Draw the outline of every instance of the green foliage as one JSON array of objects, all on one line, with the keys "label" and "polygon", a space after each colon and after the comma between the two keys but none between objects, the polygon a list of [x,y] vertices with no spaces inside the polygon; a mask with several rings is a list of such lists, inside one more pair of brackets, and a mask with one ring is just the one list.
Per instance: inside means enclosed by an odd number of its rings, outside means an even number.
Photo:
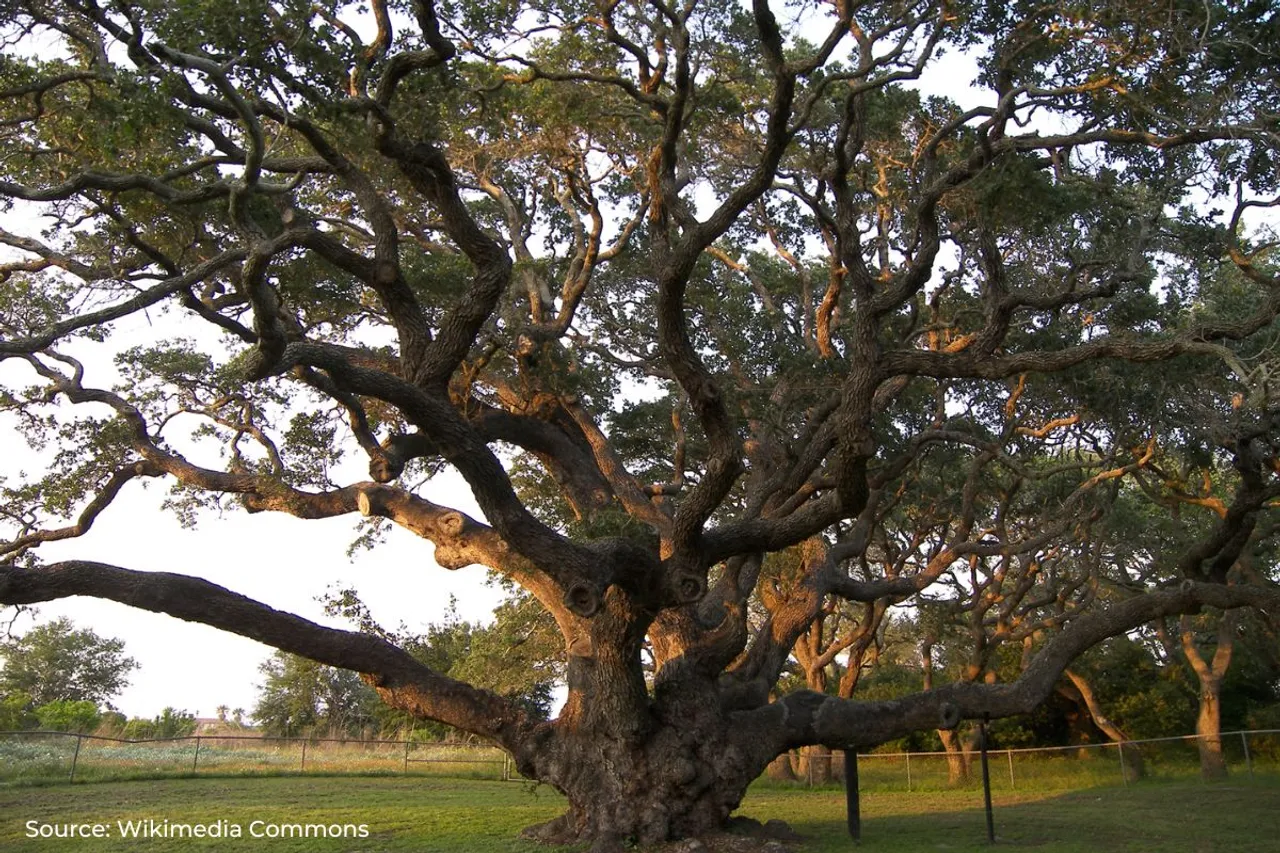
[{"label": "green foliage", "polygon": [[88,701],[55,700],[36,707],[34,711],[41,728],[52,731],[86,733],[94,731],[102,719],[102,715],[95,702]]},{"label": "green foliage", "polygon": [[168,706],[155,718],[131,718],[119,726],[120,737],[130,740],[141,740],[181,738],[189,737],[195,732],[197,724],[195,716],[187,711]]},{"label": "green foliage", "polygon": [[137,718],[130,718],[121,729],[121,737],[130,740],[148,740],[156,737],[156,723],[155,719]]},{"label": "green foliage", "polygon": [[97,733],[103,736],[112,737],[121,737],[125,727],[128,723],[128,717],[121,712],[109,710],[102,712],[98,728]]},{"label": "green foliage", "polygon": [[0,694],[27,693],[37,707],[55,701],[88,702],[95,705],[106,704],[128,684],[128,674],[139,665],[125,654],[122,640],[100,637],[90,629],[77,629],[69,619],[63,617],[33,628],[18,638],[0,641],[0,655],[5,661],[0,673]]},{"label": "green foliage", "polygon": [[190,736],[194,733],[196,726],[196,719],[194,714],[168,706],[154,719],[153,738],[177,738]]},{"label": "green foliage", "polygon": [[30,695],[23,691],[16,691],[4,696],[0,701],[0,731],[17,731],[33,728],[39,725],[39,721],[33,711],[34,701]]},{"label": "green foliage", "polygon": [[284,434],[287,450],[286,457],[292,480],[297,485],[325,486],[331,484],[327,471],[341,460],[342,451],[335,447],[336,427],[328,413],[312,412],[295,414]]},{"label": "green foliage", "polygon": [[1081,658],[1077,667],[1088,679],[1107,714],[1129,737],[1137,739],[1181,736],[1194,731],[1198,693],[1183,660],[1165,660],[1158,645],[1149,637],[1117,637],[1104,642]]},{"label": "green foliage", "polygon": [[495,609],[493,622],[487,625],[474,625],[451,618],[443,630],[451,635],[451,662],[446,671],[450,676],[512,698],[535,719],[547,719],[550,713],[554,686],[563,676],[560,653],[563,643],[558,630],[543,608],[528,594],[515,594]]}]

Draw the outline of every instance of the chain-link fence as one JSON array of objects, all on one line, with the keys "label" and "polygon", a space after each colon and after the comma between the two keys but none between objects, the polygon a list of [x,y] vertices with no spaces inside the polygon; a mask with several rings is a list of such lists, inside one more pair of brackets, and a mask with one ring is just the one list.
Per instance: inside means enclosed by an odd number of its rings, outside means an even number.
[{"label": "chain-link fence", "polygon": [[57,732],[19,731],[0,733],[0,784],[70,780],[145,778],[206,773],[242,775],[296,773],[409,774],[508,780],[517,777],[509,756],[496,748],[434,742],[283,738],[220,735],[137,741]]},{"label": "chain-link fence", "polygon": [[[1102,785],[1125,784],[1143,779],[1176,779],[1280,775],[1280,730],[1230,731],[1215,737],[1189,736],[1057,747],[992,749],[988,753],[992,790],[1009,792],[1082,789]],[[858,754],[859,788],[864,791],[937,791],[980,784],[979,756],[976,742],[959,753],[933,752],[870,752]],[[816,787],[843,783],[844,761],[842,752],[819,750],[802,750],[770,775],[775,781]]]},{"label": "chain-link fence", "polygon": [[[497,748],[439,742],[281,738],[211,735],[136,741],[54,732],[0,732],[0,785],[30,782],[147,778],[200,774],[267,775],[293,773],[410,774],[459,778],[508,780],[520,778],[508,756]],[[1280,730],[1230,731],[1214,739],[1193,736],[1075,746],[989,750],[989,766],[994,791],[1070,790],[1150,779],[1173,779],[1225,775],[1237,778],[1280,774]],[[977,746],[964,752],[862,753],[858,758],[861,791],[939,791],[980,784]],[[808,749],[781,761],[787,765],[785,773],[770,773],[775,780],[816,787],[843,782],[843,753]],[[1208,758],[1202,758],[1202,746],[1213,747]]]}]

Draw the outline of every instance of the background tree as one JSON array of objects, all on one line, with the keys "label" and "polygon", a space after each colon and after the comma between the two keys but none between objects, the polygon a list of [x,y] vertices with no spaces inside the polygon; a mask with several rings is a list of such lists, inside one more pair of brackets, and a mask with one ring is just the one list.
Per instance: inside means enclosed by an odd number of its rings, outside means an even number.
[{"label": "background tree", "polygon": [[68,618],[60,618],[32,628],[21,636],[0,641],[0,656],[4,659],[0,672],[0,695],[27,694],[35,707],[56,701],[71,702],[88,702],[110,708],[109,700],[127,686],[129,674],[138,664],[124,653],[124,643],[118,639],[101,637],[89,629],[78,629]]},{"label": "background tree", "polygon": [[1196,698],[1187,688],[1186,680],[1176,659],[1170,660],[1150,628],[1144,628],[1137,637],[1114,637],[1083,656],[1071,670],[1090,684],[1104,713],[1130,737],[1140,739],[1179,736],[1193,730],[1196,711]]},{"label": "background tree", "polygon": [[185,710],[167,706],[155,718],[131,718],[124,724],[121,736],[127,739],[138,740],[183,738],[193,735],[197,726],[196,716]]},{"label": "background tree", "polygon": [[[1280,606],[1270,567],[1236,583],[1231,567],[1268,538],[1277,484],[1275,406],[1232,406],[1267,353],[1280,300],[1264,209],[1276,205],[1277,57],[1237,46],[1277,44],[1280,22],[1265,4],[1174,2],[1151,27],[1149,2],[1119,0],[1066,10],[1040,3],[878,2],[783,6],[721,2],[370,4],[367,29],[350,24],[356,4],[16,0],[3,7],[13,48],[0,61],[0,195],[42,227],[0,234],[12,253],[0,301],[5,413],[51,457],[45,471],[5,485],[0,603],[19,604],[90,594],[216,626],[360,675],[390,707],[468,731],[508,749],[521,773],[562,790],[570,810],[533,834],[610,850],[714,831],[774,757],[798,747],[861,748],[970,719],[1026,714],[1047,698],[1071,661],[1104,638],[1207,607]],[[419,534],[445,569],[480,563],[526,591],[555,623],[569,695],[556,721],[424,663],[384,633],[326,628],[196,578],[75,559],[48,562],[46,543],[83,536],[123,490],[156,478],[173,486],[172,507],[190,521],[210,508],[321,518],[355,514]],[[892,699],[860,701],[810,690],[776,694],[797,642],[824,615],[832,596],[857,604],[940,599],[969,622],[971,677]],[[1142,577],[1119,578],[1087,554],[1116,508],[1117,481],[1136,485],[1162,454],[1213,470],[1224,511],[1156,548]],[[943,50],[964,50],[979,66],[970,107],[912,90]],[[790,602],[756,622],[768,556],[802,549]],[[482,518],[424,499],[421,478],[448,466],[468,483]],[[988,651],[1003,634],[1023,640],[1016,672],[1003,681]],[[143,344],[112,337],[117,320],[157,317]],[[368,463],[368,478],[341,464],[348,452]]]},{"label": "background tree", "polygon": [[1193,717],[1202,774],[1208,778],[1219,778],[1227,774],[1221,731],[1271,727],[1259,720],[1275,713],[1276,702],[1280,699],[1280,660],[1276,657],[1275,629],[1260,615],[1208,610],[1197,617],[1163,621],[1156,626],[1155,633],[1164,647],[1173,678],[1189,697]]},{"label": "background tree", "polygon": [[259,667],[265,680],[260,686],[260,695],[251,714],[265,734],[282,737],[314,736],[325,737],[362,736],[373,723],[378,702],[376,694],[352,672],[323,665],[296,655],[277,652]]},{"label": "background tree", "polygon": [[197,725],[195,715],[183,709],[178,709],[167,705],[153,721],[154,728],[151,736],[159,739],[180,738],[188,737],[194,734]]}]

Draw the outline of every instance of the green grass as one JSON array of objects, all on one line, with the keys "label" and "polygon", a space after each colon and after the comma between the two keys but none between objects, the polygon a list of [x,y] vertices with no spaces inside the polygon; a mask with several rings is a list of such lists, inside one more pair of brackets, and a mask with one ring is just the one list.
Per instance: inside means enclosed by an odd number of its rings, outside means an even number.
[{"label": "green grass", "polygon": [[[517,839],[519,828],[555,816],[563,807],[563,800],[548,788],[515,783],[438,779],[300,776],[277,778],[196,778],[0,789],[0,850],[34,853],[156,851],[272,851],[278,853],[371,853],[406,850],[415,853],[532,853],[546,849]],[[1220,784],[1150,783],[1069,793],[1007,794],[996,797],[998,849],[1039,853],[1204,853],[1226,850],[1251,853],[1276,850],[1276,815],[1280,813],[1280,782],[1233,779]],[[980,793],[960,791],[944,793],[870,793],[863,795],[863,849],[870,851],[987,851]],[[844,825],[844,796],[838,791],[786,790],[762,787],[750,792],[741,812],[762,821],[781,817],[807,838],[802,853],[833,853],[852,849]],[[120,839],[113,822],[141,818],[194,824],[225,820],[247,827],[250,822],[367,824],[371,834],[365,839]],[[101,822],[112,824],[111,839],[27,839],[24,830],[28,819],[50,823]]]},{"label": "green grass", "polygon": [[[1280,804],[1280,786],[1273,782],[1208,784],[1192,783],[1156,783],[1064,793],[1007,794],[994,796],[997,850],[1043,853],[1209,853],[1229,850],[1244,853],[1271,853],[1276,850],[1275,824]],[[861,849],[886,853],[907,853],[911,851],[989,851],[979,790],[952,793],[866,794],[862,796],[863,838]],[[844,793],[816,792],[810,796],[785,796],[773,791],[750,795],[743,810],[760,819],[782,817],[807,838],[806,853],[832,853],[851,850],[844,823]]]}]

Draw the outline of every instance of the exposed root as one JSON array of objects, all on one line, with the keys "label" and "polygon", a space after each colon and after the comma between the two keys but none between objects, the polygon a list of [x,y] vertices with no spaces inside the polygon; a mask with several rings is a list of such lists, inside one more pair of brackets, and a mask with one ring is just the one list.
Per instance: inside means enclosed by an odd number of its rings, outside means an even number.
[{"label": "exposed root", "polygon": [[717,832],[664,845],[656,849],[657,853],[791,853],[791,849],[780,840],[761,837],[741,835],[728,832]]},{"label": "exposed root", "polygon": [[570,814],[567,812],[544,823],[531,825],[521,830],[520,835],[525,839],[551,845],[567,845],[579,842],[578,833],[573,825]]},{"label": "exposed root", "polygon": [[[653,847],[633,848],[623,839],[612,837],[593,838],[590,853],[635,853],[640,850],[650,853],[791,853],[793,844],[804,840],[783,821],[771,820],[763,824],[751,818],[737,817],[730,819],[725,829]],[[575,829],[570,815],[566,813],[548,822],[525,828],[521,833],[523,838],[553,845],[567,845],[587,841]]]}]

